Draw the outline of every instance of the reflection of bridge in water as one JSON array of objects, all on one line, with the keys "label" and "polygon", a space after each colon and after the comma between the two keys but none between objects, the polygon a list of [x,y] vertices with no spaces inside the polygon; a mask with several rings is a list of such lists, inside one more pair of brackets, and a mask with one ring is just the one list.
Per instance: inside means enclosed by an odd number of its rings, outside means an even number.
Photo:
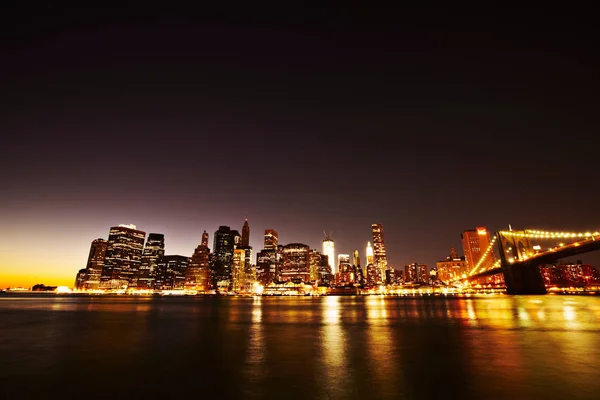
[{"label": "reflection of bridge in water", "polygon": [[[501,273],[503,274],[508,294],[545,294],[546,290],[540,270],[540,266],[553,263],[562,258],[569,257],[593,251],[600,250],[600,232],[577,233],[557,232],[550,232],[535,230],[508,231],[498,231],[476,265],[470,271],[467,280],[472,282],[485,277]],[[534,245],[533,241],[547,244],[544,250],[540,244]]]}]

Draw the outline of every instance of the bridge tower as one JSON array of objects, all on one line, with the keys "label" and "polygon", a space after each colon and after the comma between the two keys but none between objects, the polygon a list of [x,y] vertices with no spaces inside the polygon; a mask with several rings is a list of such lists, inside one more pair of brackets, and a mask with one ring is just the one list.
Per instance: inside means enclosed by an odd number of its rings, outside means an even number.
[{"label": "bridge tower", "polygon": [[528,261],[533,252],[531,241],[524,235],[511,235],[507,237],[500,230],[496,234],[502,270],[507,290],[507,294],[546,294],[546,290],[538,263],[534,260]]}]

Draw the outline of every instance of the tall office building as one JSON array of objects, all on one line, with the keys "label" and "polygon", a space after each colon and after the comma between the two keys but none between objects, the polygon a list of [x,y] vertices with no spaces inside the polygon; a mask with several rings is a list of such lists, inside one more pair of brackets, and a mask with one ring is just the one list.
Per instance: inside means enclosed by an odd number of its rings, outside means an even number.
[{"label": "tall office building", "polygon": [[412,283],[429,284],[429,274],[427,266],[424,264],[413,263],[405,266],[404,271],[404,281],[407,283]]},{"label": "tall office building", "polygon": [[235,249],[233,255],[232,280],[232,289],[234,292],[238,292],[244,287],[246,279],[245,270],[245,251],[242,249]]},{"label": "tall office building", "polygon": [[278,246],[278,233],[273,229],[267,229],[265,230],[264,239],[264,249],[267,250],[277,250]]},{"label": "tall office building", "polygon": [[336,283],[339,285],[346,285],[354,282],[354,270],[352,265],[350,262],[350,254],[338,254],[338,263],[336,277]]},{"label": "tall office building", "polygon": [[297,243],[291,243],[284,246],[282,252],[282,262],[281,277],[282,281],[293,281],[310,282],[310,248],[308,245]]},{"label": "tall office building", "polygon": [[107,248],[107,241],[101,238],[99,238],[92,241],[87,263],[86,268],[85,284],[83,285],[85,289],[97,289],[99,288],[105,256]]},{"label": "tall office building", "polygon": [[161,290],[175,290],[184,289],[185,285],[186,270],[189,264],[189,258],[181,255],[164,255],[158,258],[157,263],[154,285],[154,289]]},{"label": "tall office building", "polygon": [[380,271],[382,277],[385,281],[386,274],[387,268],[388,270],[386,251],[384,239],[383,228],[382,224],[372,224],[373,245],[374,249],[374,264]]},{"label": "tall office building", "polygon": [[154,289],[154,280],[157,266],[157,262],[160,257],[164,256],[165,249],[164,234],[150,233],[146,242],[141,260],[137,282],[137,289]]},{"label": "tall office building", "polygon": [[382,283],[381,272],[379,268],[378,268],[373,264],[368,264],[366,268],[366,274],[365,285],[373,287],[381,283]]},{"label": "tall office building", "polygon": [[[342,264],[350,264],[350,255],[348,254],[339,254],[338,257],[338,267]],[[339,271],[339,268],[338,269]]]},{"label": "tall office building", "polygon": [[326,236],[324,240],[323,241],[323,250],[322,254],[327,256],[328,258],[329,265],[331,269],[331,273],[335,275],[338,271],[335,259],[334,241],[332,240],[330,236]]},{"label": "tall office building", "polygon": [[201,244],[197,246],[192,256],[191,255],[189,266],[186,272],[186,282],[185,284],[186,288],[196,290],[205,291],[210,289],[210,250],[208,247],[208,234],[205,230],[202,235]]},{"label": "tall office building", "polygon": [[250,230],[248,222],[248,220],[246,219],[243,226],[242,231],[241,242],[241,246],[246,247],[248,247],[250,242],[249,243],[250,237]]},{"label": "tall office building", "polygon": [[272,281],[276,280],[276,276],[278,268],[278,251],[275,249],[264,249],[257,254],[256,271],[256,277],[257,281],[263,285],[266,285]]},{"label": "tall office building", "polygon": [[233,231],[227,226],[220,226],[214,235],[213,252],[211,256],[211,285],[215,288],[220,287],[225,288],[231,285],[233,260],[234,243],[237,231]]},{"label": "tall office building", "polygon": [[366,265],[373,264],[374,264],[374,258],[373,247],[372,247],[370,242],[367,243],[366,252]]},{"label": "tall office building", "polygon": [[321,253],[321,257],[319,271],[319,283],[318,281],[319,286],[329,286],[333,281],[333,277],[330,265],[329,266],[328,256]]},{"label": "tall office building", "polygon": [[[461,234],[461,239],[465,257],[467,263],[467,267],[469,270],[475,267],[481,258],[482,254],[488,247],[490,243],[490,236],[488,230],[484,227],[477,227],[476,229],[466,230]],[[492,260],[495,258],[493,253],[491,254]]]},{"label": "tall office building", "polygon": [[234,230],[230,231],[232,232],[234,240],[234,249],[239,248],[242,244],[242,237],[239,232],[240,231]]},{"label": "tall office building", "polygon": [[310,252],[310,281],[313,282],[319,280],[319,269],[321,265],[321,255],[316,249],[312,249]]},{"label": "tall office building", "polygon": [[101,287],[116,289],[130,286],[135,287],[144,246],[145,232],[136,229],[136,225],[119,225],[110,228],[105,257],[101,278]]},{"label": "tall office building", "polygon": [[364,272],[361,266],[360,258],[359,255],[359,251],[356,249],[353,253],[353,267],[355,276],[354,278],[354,282],[358,285],[363,286],[364,284]]},{"label": "tall office building", "polygon": [[360,259],[358,250],[355,250],[353,253],[353,265],[357,267],[360,267]]},{"label": "tall office building", "polygon": [[74,286],[75,290],[84,290],[85,288],[87,279],[89,274],[87,269],[85,268],[79,270],[76,276],[76,280]]}]

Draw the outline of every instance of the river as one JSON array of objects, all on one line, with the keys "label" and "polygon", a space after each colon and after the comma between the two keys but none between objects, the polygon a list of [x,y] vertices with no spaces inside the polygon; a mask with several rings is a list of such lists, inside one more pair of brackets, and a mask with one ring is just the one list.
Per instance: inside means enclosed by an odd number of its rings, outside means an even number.
[{"label": "river", "polygon": [[336,296],[283,298],[259,297],[171,296],[158,297],[9,294],[0,296],[0,398],[134,398],[215,397],[229,399],[527,399],[600,399],[600,296],[482,296],[430,297]]}]

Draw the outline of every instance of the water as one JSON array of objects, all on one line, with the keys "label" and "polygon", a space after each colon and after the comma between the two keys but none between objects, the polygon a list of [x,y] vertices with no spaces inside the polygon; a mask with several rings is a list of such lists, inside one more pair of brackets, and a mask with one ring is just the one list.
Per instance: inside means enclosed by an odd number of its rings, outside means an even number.
[{"label": "water", "polygon": [[600,296],[509,296],[408,298],[404,297],[344,297],[292,298],[77,296],[35,295],[0,295],[0,398],[131,398],[216,397],[228,399],[256,398],[267,399],[358,399],[375,398],[416,399],[600,399]]}]

